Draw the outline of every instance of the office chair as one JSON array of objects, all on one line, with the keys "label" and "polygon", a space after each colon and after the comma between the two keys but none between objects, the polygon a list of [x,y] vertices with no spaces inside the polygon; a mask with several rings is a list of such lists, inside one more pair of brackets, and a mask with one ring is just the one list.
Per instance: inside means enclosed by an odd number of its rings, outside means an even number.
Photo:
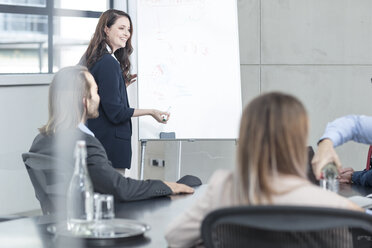
[{"label": "office chair", "polygon": [[216,210],[207,215],[202,224],[201,233],[205,247],[209,248],[226,247],[258,247],[262,248],[269,247],[305,247],[312,248],[316,247],[323,248],[335,247],[339,248],[360,247],[372,247],[372,216],[359,212],[341,209],[322,208],[314,207],[284,206],[243,206]]},{"label": "office chair", "polygon": [[23,153],[22,156],[24,162],[31,181],[35,191],[35,197],[39,200],[42,211],[44,215],[55,213],[57,208],[65,205],[65,200],[66,190],[72,174],[72,165],[68,166],[63,165],[63,162],[49,156],[29,152],[27,153]]},{"label": "office chair", "polygon": [[314,151],[311,145],[307,147],[308,151],[308,155],[307,168],[307,177],[309,181],[318,186],[319,186],[319,180],[317,180],[313,172],[313,171],[312,167],[311,162],[314,156]]}]

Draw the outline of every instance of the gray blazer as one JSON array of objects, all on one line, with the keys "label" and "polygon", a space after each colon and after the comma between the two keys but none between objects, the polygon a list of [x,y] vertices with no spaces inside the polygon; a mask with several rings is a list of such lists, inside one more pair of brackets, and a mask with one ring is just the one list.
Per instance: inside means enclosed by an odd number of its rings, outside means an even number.
[{"label": "gray blazer", "polygon": [[36,136],[29,151],[33,153],[50,156],[59,160],[63,160],[66,167],[70,166],[72,176],[74,165],[73,151],[77,140],[85,140],[87,145],[87,163],[88,169],[93,185],[95,192],[114,195],[115,200],[122,201],[130,201],[139,200],[162,196],[170,195],[172,192],[170,188],[160,180],[136,180],[124,177],[113,168],[101,143],[94,137],[83,132],[79,129],[64,131],[54,135],[46,135],[40,134]]}]

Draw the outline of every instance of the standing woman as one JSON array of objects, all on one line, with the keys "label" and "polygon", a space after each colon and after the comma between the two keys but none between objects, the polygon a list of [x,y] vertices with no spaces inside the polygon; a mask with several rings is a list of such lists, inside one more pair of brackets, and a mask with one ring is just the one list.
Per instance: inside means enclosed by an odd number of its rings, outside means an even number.
[{"label": "standing woman", "polygon": [[[97,82],[99,94],[101,99],[99,110],[99,117],[88,121],[88,127],[103,145],[107,153],[109,159],[115,168],[121,169],[130,168],[131,164],[131,143],[132,127],[131,118],[146,115],[150,115],[157,121],[161,123],[166,123],[163,119],[169,120],[169,114],[155,109],[134,109],[129,106],[127,92],[126,88],[136,80],[137,75],[130,74],[130,69],[131,65],[129,57],[133,50],[131,43],[133,29],[132,22],[129,15],[121,10],[109,9],[103,13],[100,17],[94,34],[85,53],[80,62],[86,65]],[[168,118],[161,118],[165,114]]]}]

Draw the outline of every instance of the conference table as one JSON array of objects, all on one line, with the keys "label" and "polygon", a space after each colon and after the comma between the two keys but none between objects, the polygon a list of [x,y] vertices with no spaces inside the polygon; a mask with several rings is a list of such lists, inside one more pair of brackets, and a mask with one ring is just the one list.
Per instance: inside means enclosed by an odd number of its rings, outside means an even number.
[{"label": "conference table", "polygon": [[[168,197],[163,197],[140,201],[115,204],[115,210],[116,218],[122,218],[136,220],[145,223],[152,228],[143,235],[132,239],[123,239],[119,241],[112,240],[101,242],[86,243],[82,244],[56,237],[46,231],[46,227],[53,221],[47,216],[40,216],[28,218],[23,218],[0,223],[0,247],[25,247],[29,248],[64,247],[73,247],[81,245],[87,247],[119,247],[166,247],[167,245],[164,235],[165,229],[170,222],[194,203],[198,198],[202,196],[207,186],[203,185],[196,188],[195,193],[190,195],[176,195]],[[339,188],[339,194],[348,197],[356,195],[367,195],[372,193],[372,188],[355,185],[341,184]]]},{"label": "conference table", "polygon": [[133,239],[107,240],[90,241],[84,244],[71,240],[67,240],[63,238],[57,238],[53,235],[48,233],[46,229],[54,220],[53,216],[40,216],[28,218],[22,218],[10,221],[0,222],[0,247],[34,248],[58,247],[69,248],[82,246],[89,247],[166,247],[167,245],[164,235],[166,227],[171,221],[189,207],[202,195],[208,185],[202,185],[195,188],[195,192],[191,194],[174,195],[167,197],[162,197],[139,201],[119,203],[115,203],[115,217],[136,220],[147,224],[151,227],[144,235]]}]

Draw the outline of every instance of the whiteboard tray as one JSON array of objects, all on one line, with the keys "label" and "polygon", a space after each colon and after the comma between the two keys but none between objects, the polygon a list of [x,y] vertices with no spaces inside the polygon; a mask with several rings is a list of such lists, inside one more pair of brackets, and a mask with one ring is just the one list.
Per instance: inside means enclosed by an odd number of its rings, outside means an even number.
[{"label": "whiteboard tray", "polygon": [[92,228],[87,232],[83,234],[76,234],[67,230],[67,225],[66,221],[54,224],[52,224],[47,227],[47,231],[52,234],[59,237],[74,238],[90,240],[103,240],[122,239],[131,238],[144,235],[143,234],[151,228],[147,224],[133,220],[127,219],[116,218],[109,220],[103,220],[98,223],[92,224]]}]

